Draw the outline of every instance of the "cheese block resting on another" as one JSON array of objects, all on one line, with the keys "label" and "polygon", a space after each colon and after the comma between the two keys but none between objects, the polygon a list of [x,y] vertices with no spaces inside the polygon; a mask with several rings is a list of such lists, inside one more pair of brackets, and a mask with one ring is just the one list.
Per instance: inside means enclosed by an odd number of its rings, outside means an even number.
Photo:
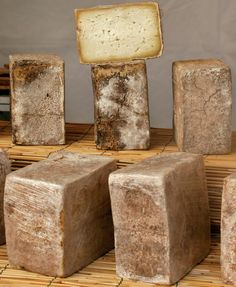
[{"label": "cheese block resting on another", "polygon": [[80,62],[84,64],[94,64],[115,62],[128,61],[136,59],[142,59],[158,57],[162,54],[163,47],[159,8],[158,4],[153,2],[147,2],[143,3],[135,3],[93,7],[85,9],[75,9],[77,32],[77,39],[80,57]]}]

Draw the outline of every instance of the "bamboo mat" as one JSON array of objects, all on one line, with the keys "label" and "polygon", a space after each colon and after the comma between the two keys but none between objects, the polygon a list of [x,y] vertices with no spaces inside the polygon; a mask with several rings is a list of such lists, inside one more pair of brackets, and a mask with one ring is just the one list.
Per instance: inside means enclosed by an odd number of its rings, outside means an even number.
[{"label": "bamboo mat", "polygon": [[[0,147],[7,151],[12,162],[12,171],[17,169],[46,158],[54,151],[63,150],[74,152],[79,152],[85,154],[93,154],[111,156],[116,159],[120,168],[139,161],[147,157],[165,152],[176,152],[177,148],[173,141],[172,130],[168,129],[151,129],[151,149],[147,151],[107,151],[97,150],[94,143],[93,128],[93,124],[66,124],[66,145],[60,146],[17,146],[12,144],[10,122],[0,122]],[[74,286],[87,287],[93,286],[104,287],[112,286],[131,287],[141,287],[156,286],[158,285],[148,284],[127,280],[123,280],[116,275],[115,270],[115,257],[113,251],[100,258],[81,271],[65,279],[55,278],[40,275],[16,269],[8,264],[6,246],[0,246],[0,286],[18,286],[31,287],[35,286],[70,287]],[[236,132],[234,132],[232,138],[233,147],[231,155],[206,156],[204,157],[206,169],[207,182],[209,195],[211,223],[213,232],[219,232],[221,196],[222,191],[223,179],[236,169]],[[174,286],[185,287],[210,287],[231,286],[229,285],[224,285],[220,278],[219,249],[219,234],[212,234],[212,247],[211,252],[207,259],[193,269],[191,273]]]}]

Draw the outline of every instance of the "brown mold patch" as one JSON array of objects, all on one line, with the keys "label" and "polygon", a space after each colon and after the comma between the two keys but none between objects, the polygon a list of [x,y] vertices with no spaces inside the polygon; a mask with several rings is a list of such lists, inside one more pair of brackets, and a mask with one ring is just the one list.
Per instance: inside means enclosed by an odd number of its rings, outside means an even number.
[{"label": "brown mold patch", "polygon": [[14,203],[8,203],[8,205],[7,203],[5,207],[7,212],[9,215],[10,215],[14,213],[15,205]]},{"label": "brown mold patch", "polygon": [[50,64],[44,63],[35,63],[31,61],[23,61],[14,66],[13,67],[12,72],[13,70],[13,76],[16,82],[17,81],[18,83],[22,83],[22,85],[29,84],[35,80],[37,79],[40,74],[44,74],[46,71],[50,66]]},{"label": "brown mold patch", "polygon": [[119,78],[115,86],[115,92],[118,94],[122,94],[122,95],[127,93],[128,92],[128,88],[126,82],[125,84],[125,79],[128,77],[122,78],[124,77],[119,77]]},{"label": "brown mold patch", "polygon": [[[92,77],[93,89],[95,100],[95,140],[98,149],[121,150],[126,148],[126,145],[123,140],[122,129],[127,127],[129,123],[130,111],[134,114],[133,105],[133,100],[132,98],[135,94],[130,83],[131,78],[138,82],[140,74],[146,74],[146,70],[145,61],[136,61],[128,63],[99,65],[92,66]],[[142,127],[144,121],[140,119],[137,125]],[[107,102],[109,107],[103,107],[103,100]],[[107,91],[105,96],[102,91]],[[108,110],[110,106],[111,110]]]},{"label": "brown mold patch", "polygon": [[120,121],[117,123],[115,119],[113,120],[107,120],[99,118],[97,118],[96,123],[96,131],[97,135],[96,142],[97,148],[112,150],[119,150],[124,148],[126,146],[121,142],[120,141],[120,133],[118,127],[119,126],[125,125],[125,122]]},{"label": "brown mold patch", "polygon": [[60,212],[60,226],[62,229],[63,231],[64,229],[65,224],[64,215],[64,211],[63,208]]},{"label": "brown mold patch", "polygon": [[105,78],[109,77],[109,75],[113,77],[117,74],[121,77],[127,77],[127,75],[131,75],[129,76],[135,75],[137,71],[143,70],[145,72],[146,70],[145,61],[136,61],[129,63],[116,64],[108,65],[110,64],[102,65],[96,65],[92,66],[92,72],[94,75],[94,76],[96,79],[101,78]]},{"label": "brown mold patch", "polygon": [[[13,125],[12,123],[12,140],[13,144],[17,144],[19,143],[18,134],[18,129],[17,125]],[[15,118],[12,113],[12,119],[13,123],[15,120]]]}]

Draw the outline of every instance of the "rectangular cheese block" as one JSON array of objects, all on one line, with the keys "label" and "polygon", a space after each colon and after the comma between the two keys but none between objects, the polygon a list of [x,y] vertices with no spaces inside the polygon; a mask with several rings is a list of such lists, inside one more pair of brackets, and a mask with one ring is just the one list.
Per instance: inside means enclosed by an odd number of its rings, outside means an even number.
[{"label": "rectangular cheese block", "polygon": [[108,183],[108,175],[116,169],[116,163],[113,158],[64,152],[51,153],[48,159],[31,165],[11,173],[7,178],[6,183],[4,208],[5,212],[6,234],[8,257],[11,264],[18,267],[22,267],[26,270],[52,276],[66,277],[87,265],[113,248],[114,244],[114,238]]},{"label": "rectangular cheese block", "polygon": [[173,284],[179,280],[185,275],[198,263],[208,255],[210,246],[210,232],[208,198],[204,168],[203,157],[199,155],[184,153],[171,153],[149,158],[141,162],[113,172],[109,177],[109,187],[111,198],[113,219],[115,232],[116,269],[119,276],[126,278],[159,284]]},{"label": "rectangular cheese block", "polygon": [[4,201],[4,192],[6,176],[10,173],[11,164],[6,153],[1,149],[0,150],[0,192],[0,245],[3,244],[5,244],[5,232],[4,213],[4,207],[3,209]]},{"label": "rectangular cheese block", "polygon": [[178,61],[173,64],[173,82],[174,104],[174,125],[175,139],[179,149],[181,151],[203,154],[225,154],[231,152],[231,127],[232,93],[231,72],[229,67],[221,61],[216,59],[210,59],[208,60],[200,60]]},{"label": "rectangular cheese block", "polygon": [[149,148],[150,140],[149,108],[148,105],[148,89],[146,69],[146,65],[144,61],[140,60],[127,63],[100,65],[92,66],[92,77],[95,102],[95,139],[97,148],[102,149],[120,150],[143,149]]},{"label": "rectangular cheese block", "polygon": [[57,145],[65,143],[64,95],[64,61],[56,55],[32,54],[17,54],[10,56],[11,99],[12,134],[13,139],[13,143],[24,145]]},{"label": "rectangular cheese block", "polygon": [[107,6],[100,6],[91,8],[75,10],[78,46],[80,57],[80,62],[86,64],[93,64],[128,61],[135,59],[142,59],[158,57],[162,54],[163,45],[162,38],[160,15],[158,4],[154,2],[145,2],[143,3],[122,4]]},{"label": "rectangular cheese block", "polygon": [[221,220],[221,269],[222,277],[225,283],[229,284],[236,285],[236,268],[235,270],[236,262],[236,173],[234,172],[224,180],[224,183],[222,197]]}]

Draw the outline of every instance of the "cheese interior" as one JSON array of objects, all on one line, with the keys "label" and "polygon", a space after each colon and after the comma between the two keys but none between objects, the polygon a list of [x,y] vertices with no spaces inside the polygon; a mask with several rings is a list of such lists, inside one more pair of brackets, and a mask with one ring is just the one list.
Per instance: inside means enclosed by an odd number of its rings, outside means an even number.
[{"label": "cheese interior", "polygon": [[146,3],[148,4],[138,5],[108,6],[109,8],[104,7],[95,9],[77,10],[77,28],[78,42],[80,50],[81,62],[88,63],[117,62],[115,61],[129,60],[152,57],[156,57],[160,55],[162,50],[162,42],[158,6],[153,3]]}]

